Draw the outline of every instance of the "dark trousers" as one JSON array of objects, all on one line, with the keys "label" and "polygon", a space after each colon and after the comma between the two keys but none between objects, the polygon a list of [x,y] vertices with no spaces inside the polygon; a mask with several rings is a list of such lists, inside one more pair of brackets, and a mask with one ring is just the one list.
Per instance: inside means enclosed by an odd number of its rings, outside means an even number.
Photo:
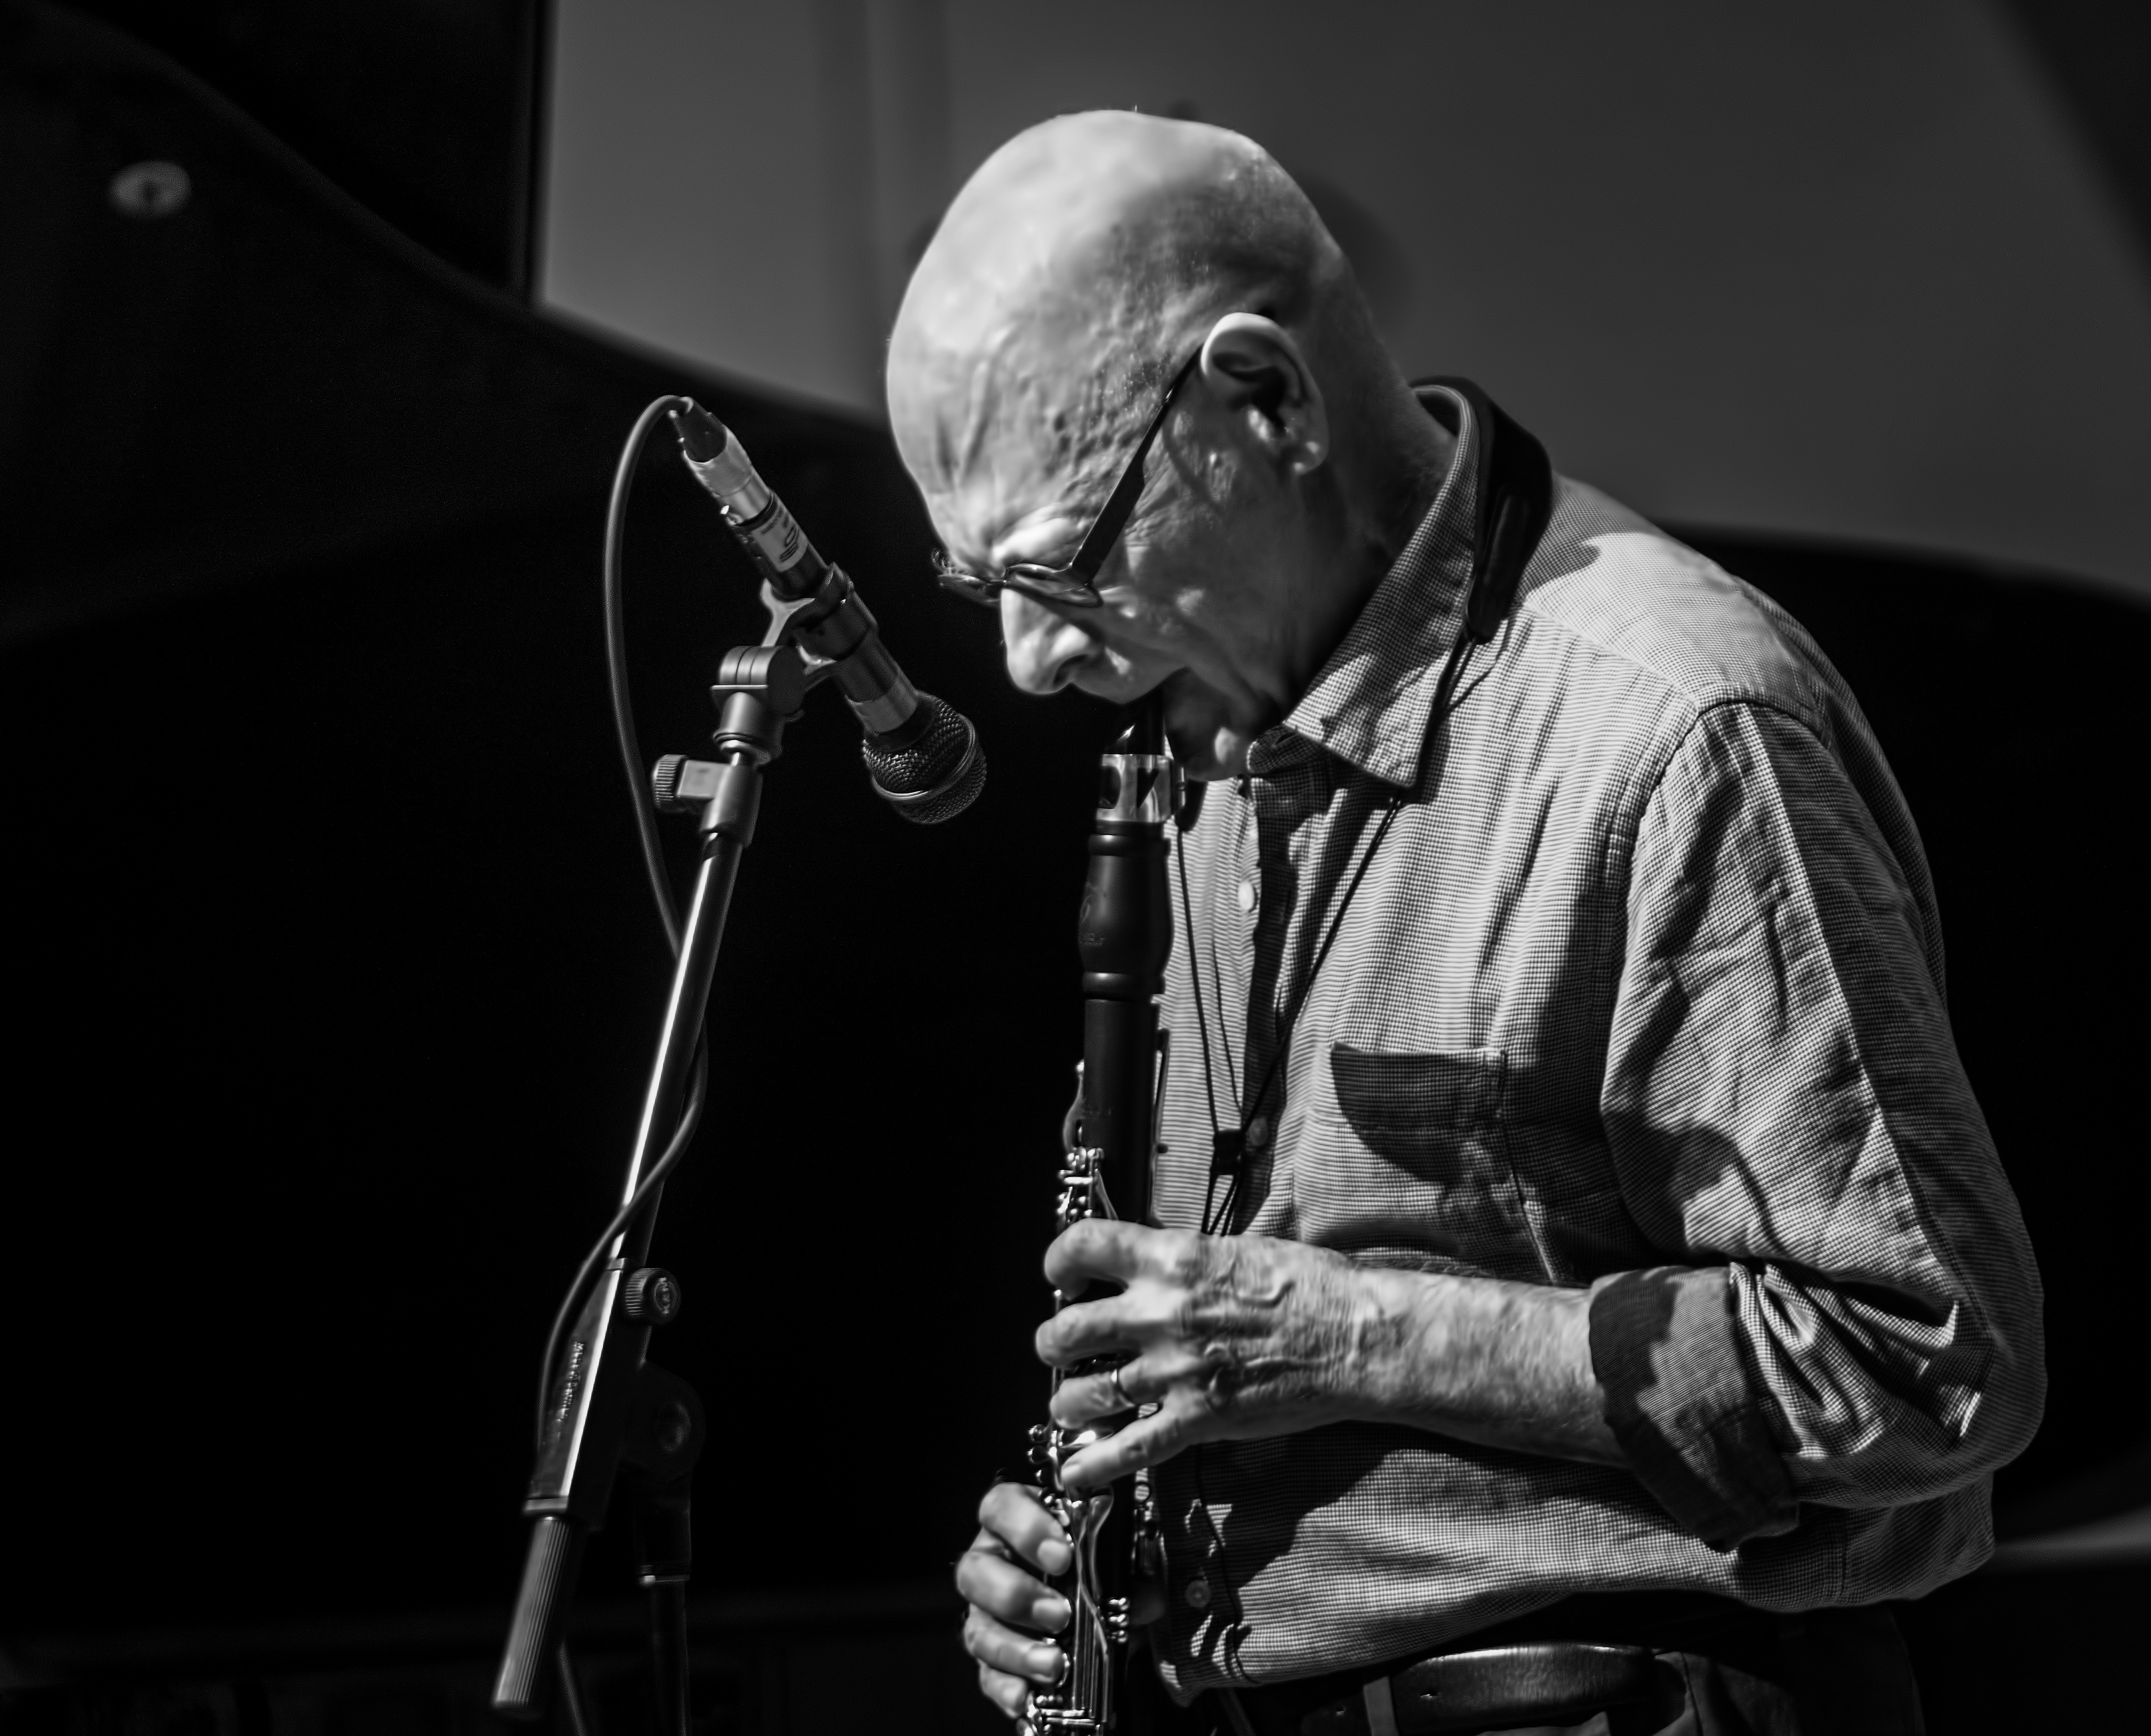
[{"label": "dark trousers", "polygon": [[[1458,1652],[1551,1641],[1644,1646],[1657,1656],[1657,1698],[1648,1703],[1612,1708],[1579,1722],[1521,1727],[1541,1736],[1925,1736],[1918,1693],[1897,1625],[1885,1608],[1844,1608],[1780,1617],[1713,1597],[1682,1593],[1575,1597],[1521,1619],[1459,1638],[1438,1649]],[[1257,1736],[1299,1736],[1299,1719],[1319,1707],[1359,1695],[1364,1683],[1414,1660],[1398,1658],[1387,1665],[1238,1693],[1240,1705]],[[1206,1694],[1187,1708],[1172,1708],[1151,1678],[1130,1708],[1133,1730],[1163,1736],[1235,1736],[1234,1726],[1215,1695]]]}]

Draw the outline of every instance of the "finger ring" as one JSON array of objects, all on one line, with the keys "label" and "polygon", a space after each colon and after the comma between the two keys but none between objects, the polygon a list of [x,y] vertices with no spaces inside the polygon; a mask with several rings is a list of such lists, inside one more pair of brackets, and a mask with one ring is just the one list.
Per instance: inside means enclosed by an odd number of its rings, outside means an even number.
[{"label": "finger ring", "polygon": [[1122,1374],[1126,1364],[1116,1366],[1109,1374],[1109,1383],[1122,1409],[1131,1410],[1138,1408],[1137,1403],[1126,1391],[1122,1383]]}]

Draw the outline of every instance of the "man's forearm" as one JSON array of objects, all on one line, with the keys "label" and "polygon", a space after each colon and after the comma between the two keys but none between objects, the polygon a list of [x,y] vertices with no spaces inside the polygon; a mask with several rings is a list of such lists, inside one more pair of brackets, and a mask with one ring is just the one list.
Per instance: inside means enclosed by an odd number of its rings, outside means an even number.
[{"label": "man's forearm", "polygon": [[1058,1289],[1079,1293],[1096,1278],[1126,1285],[1122,1293],[1066,1306],[1039,1329],[1041,1359],[1070,1371],[1090,1359],[1133,1352],[1112,1374],[1070,1374],[1055,1393],[1053,1415],[1068,1427],[1121,1415],[1134,1405],[1153,1408],[1086,1449],[1063,1471],[1079,1484],[1098,1485],[1209,1440],[1263,1440],[1346,1420],[1401,1423],[1468,1441],[1579,1461],[1624,1465],[1593,1368],[1590,1292],[1364,1266],[1333,1250],[1263,1236],[1207,1236],[1101,1220],[1074,1224],[1047,1251],[1046,1275]]},{"label": "man's forearm", "polygon": [[1404,1423],[1473,1442],[1576,1460],[1617,1465],[1624,1459],[1603,1416],[1603,1394],[1592,1369],[1589,1324],[1591,1293],[1497,1280],[1403,1272],[1363,1271],[1350,1356],[1340,1375],[1344,1403],[1356,1420]]}]

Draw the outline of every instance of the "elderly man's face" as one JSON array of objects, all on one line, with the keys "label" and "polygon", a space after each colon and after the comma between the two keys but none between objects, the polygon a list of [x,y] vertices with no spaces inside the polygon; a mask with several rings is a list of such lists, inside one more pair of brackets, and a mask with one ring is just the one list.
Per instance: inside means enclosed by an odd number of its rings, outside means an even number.
[{"label": "elderly man's face", "polygon": [[[1245,439],[1235,418],[1218,408],[1199,372],[1187,382],[1146,463],[1143,497],[1097,581],[1102,608],[1060,608],[1006,591],[1000,602],[1009,674],[1024,691],[1046,695],[1070,685],[1109,700],[1126,701],[1163,684],[1174,749],[1198,777],[1235,770],[1245,742],[1278,717],[1292,696],[1278,682],[1279,649],[1292,638],[1297,575],[1310,554],[1306,493]],[[1080,487],[1045,471],[1033,444],[1011,430],[973,470],[969,485],[935,503],[934,515],[952,546],[990,571],[1020,560],[1058,565],[1070,558],[1111,486],[1111,474]]]}]

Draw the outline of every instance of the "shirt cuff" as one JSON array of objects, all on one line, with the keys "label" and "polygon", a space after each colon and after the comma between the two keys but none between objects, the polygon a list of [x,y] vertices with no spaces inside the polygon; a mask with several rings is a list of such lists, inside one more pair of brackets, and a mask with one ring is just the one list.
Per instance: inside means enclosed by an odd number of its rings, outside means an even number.
[{"label": "shirt cuff", "polygon": [[1592,1367],[1605,1395],[1605,1419],[1633,1472],[1679,1526],[1714,1550],[1728,1551],[1749,1537],[1789,1531],[1797,1519],[1797,1504],[1767,1415],[1751,1382],[1737,1334],[1732,1289],[1724,1268],[1662,1268],[1623,1273],[1600,1283],[1591,1300],[1589,1329]]}]

